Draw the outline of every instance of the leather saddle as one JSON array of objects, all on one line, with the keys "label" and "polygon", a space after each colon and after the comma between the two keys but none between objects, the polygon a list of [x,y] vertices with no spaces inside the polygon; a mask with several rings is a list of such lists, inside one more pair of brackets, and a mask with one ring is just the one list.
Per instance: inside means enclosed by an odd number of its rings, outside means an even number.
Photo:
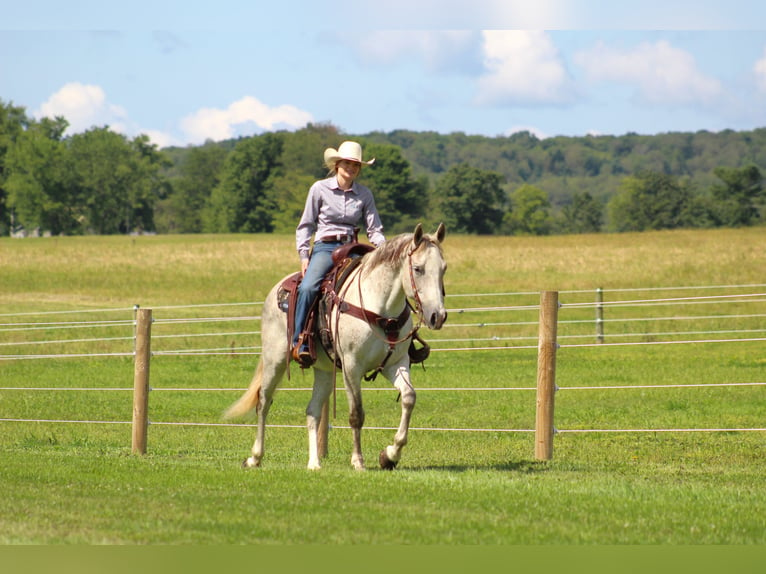
[{"label": "leather saddle", "polygon": [[[308,344],[312,364],[317,361],[316,339],[317,334],[322,345],[330,357],[334,358],[333,346],[329,326],[329,295],[337,292],[351,273],[361,262],[361,257],[368,252],[375,249],[373,245],[352,242],[336,248],[332,254],[333,267],[327,273],[320,287],[320,292],[308,314],[306,321],[300,336],[301,342]],[[277,297],[280,309],[287,314],[287,327],[288,349],[290,349],[294,334],[295,312],[298,287],[302,279],[301,272],[296,272],[285,279],[280,286]]]},{"label": "leather saddle", "polygon": [[[335,353],[334,348],[334,339],[330,326],[330,316],[334,310],[350,314],[371,324],[376,324],[383,330],[392,348],[399,335],[400,330],[410,316],[411,309],[408,303],[398,318],[386,318],[349,304],[339,298],[338,294],[342,289],[345,282],[362,261],[362,256],[375,249],[372,245],[353,242],[338,247],[332,254],[333,266],[326,275],[320,287],[320,292],[308,314],[307,320],[300,336],[303,342],[308,344],[312,364],[317,360],[317,339],[338,369],[343,367]],[[302,278],[299,271],[284,280],[278,292],[278,304],[281,310],[287,314],[288,363],[291,357],[289,352],[294,333],[294,319],[298,287]],[[430,355],[430,346],[418,336],[417,329],[411,334],[412,338],[408,351],[412,363],[421,363]],[[415,340],[421,346],[416,348]]]}]

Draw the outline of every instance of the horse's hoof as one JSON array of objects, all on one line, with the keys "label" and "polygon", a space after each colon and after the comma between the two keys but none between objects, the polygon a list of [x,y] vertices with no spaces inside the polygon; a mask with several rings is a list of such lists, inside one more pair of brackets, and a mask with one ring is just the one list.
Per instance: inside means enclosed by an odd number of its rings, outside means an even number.
[{"label": "horse's hoof", "polygon": [[260,461],[256,461],[253,457],[247,457],[242,463],[242,468],[245,469],[256,468],[260,466]]},{"label": "horse's hoof", "polygon": [[379,462],[381,469],[386,470],[394,470],[397,465],[397,461],[393,461],[387,456],[385,448],[380,453],[379,458]]}]

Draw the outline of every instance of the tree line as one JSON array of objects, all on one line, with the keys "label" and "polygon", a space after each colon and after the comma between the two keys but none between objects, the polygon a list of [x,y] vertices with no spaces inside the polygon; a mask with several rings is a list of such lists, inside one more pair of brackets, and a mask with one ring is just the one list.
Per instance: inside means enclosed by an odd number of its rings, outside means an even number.
[{"label": "tree line", "polygon": [[31,229],[50,234],[191,233],[293,233],[312,182],[327,175],[321,152],[349,138],[362,142],[367,157],[376,157],[375,165],[363,169],[360,180],[371,188],[388,234],[409,230],[419,221],[431,227],[443,220],[452,233],[534,235],[756,225],[762,222],[766,201],[762,170],[766,168],[766,130],[711,133],[538,138],[528,132],[495,137],[403,131],[347,135],[331,124],[311,124],[295,132],[275,132],[189,147],[157,149],[145,135],[130,139],[103,126],[65,137],[68,124],[64,117],[31,119],[23,107],[0,101],[0,235]]}]

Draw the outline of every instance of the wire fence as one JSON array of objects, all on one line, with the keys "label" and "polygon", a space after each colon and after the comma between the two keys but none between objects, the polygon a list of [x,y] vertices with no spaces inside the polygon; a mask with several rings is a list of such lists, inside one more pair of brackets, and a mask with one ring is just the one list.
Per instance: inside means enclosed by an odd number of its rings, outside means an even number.
[{"label": "wire fence", "polygon": [[[766,284],[742,285],[684,286],[561,291],[557,341],[559,349],[604,348],[659,345],[741,344],[766,341]],[[133,357],[135,353],[135,314],[139,306],[130,307],[0,314],[0,364],[15,361]],[[428,339],[433,353],[490,352],[510,352],[537,349],[539,300],[538,292],[464,293],[447,297],[449,320],[442,331],[429,332]],[[152,356],[165,358],[258,356],[260,352],[260,313],[263,301],[237,303],[153,306]],[[568,386],[566,392],[681,388],[764,387],[766,382],[760,380],[704,383]],[[760,426],[737,428],[709,428],[557,429],[558,433],[765,431]],[[62,392],[130,392],[132,387],[66,387],[0,384],[0,391],[49,393]],[[535,387],[495,386],[491,387],[424,387],[418,392],[529,392]],[[528,433],[534,429],[416,427],[412,430],[430,431]],[[18,422],[102,424],[129,424],[125,421],[6,418],[0,422]],[[214,392],[241,392],[242,388],[155,388],[151,390],[169,393]],[[151,421],[151,425],[208,426],[248,426],[252,425],[179,421]],[[365,388],[365,392],[390,391],[390,387]],[[304,387],[284,387],[283,391],[311,391]],[[393,427],[364,427],[370,429],[397,430]],[[290,427],[303,425],[268,425]]]}]

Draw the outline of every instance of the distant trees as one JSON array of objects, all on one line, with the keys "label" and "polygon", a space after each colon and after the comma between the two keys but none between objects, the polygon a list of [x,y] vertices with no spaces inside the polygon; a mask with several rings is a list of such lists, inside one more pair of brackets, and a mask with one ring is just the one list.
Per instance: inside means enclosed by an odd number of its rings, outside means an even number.
[{"label": "distant trees", "polygon": [[547,195],[543,190],[525,183],[510,194],[511,209],[504,214],[504,232],[515,235],[549,235],[553,228],[553,219],[550,213],[550,202]]},{"label": "distant trees", "polygon": [[277,206],[272,218],[274,232],[285,233],[294,233],[304,207],[309,188],[314,181],[327,176],[328,169],[324,166],[322,152],[328,147],[337,147],[341,138],[336,127],[330,124],[308,124],[304,129],[295,132],[279,134],[283,137],[282,161],[283,167],[280,174],[275,177],[273,184]]},{"label": "distant trees", "polygon": [[481,170],[466,164],[459,164],[449,169],[438,181],[436,187],[436,195],[440,202],[440,211],[444,216],[446,227],[456,233],[499,234],[507,202],[502,186],[503,179],[500,174]]},{"label": "distant trees", "polygon": [[131,139],[100,126],[65,138],[66,118],[29,119],[24,108],[0,101],[0,236],[20,227],[57,234],[124,233],[143,230],[164,233],[270,233],[293,233],[311,183],[328,175],[322,160],[322,150],[350,138],[362,142],[366,157],[376,157],[375,165],[362,169],[360,181],[372,188],[387,234],[411,230],[417,221],[431,227],[443,220],[453,233],[534,235],[753,225],[761,223],[766,205],[762,174],[766,166],[766,129],[678,134],[538,138],[527,131],[497,138],[401,130],[357,136],[343,134],[333,124],[310,124],[298,131],[270,133],[190,147],[159,150],[144,135]]},{"label": "distant trees", "polygon": [[574,192],[571,203],[563,207],[559,228],[562,233],[577,234],[598,232],[602,229],[603,223],[604,205],[587,192]]},{"label": "distant trees", "polygon": [[234,149],[228,156],[223,165],[220,181],[212,191],[208,205],[203,213],[203,229],[208,232],[272,232],[274,228],[272,218],[277,206],[274,184],[282,169],[281,157],[283,142],[280,135],[270,133],[256,138],[245,138],[239,141]]},{"label": "distant trees", "polygon": [[715,216],[717,225],[734,227],[751,225],[760,218],[759,204],[763,207],[764,199],[763,176],[758,168],[754,164],[740,168],[719,167],[714,170],[715,176],[722,182],[712,185],[712,194],[718,205]]},{"label": "distant trees", "polygon": [[82,227],[78,230],[102,234],[128,233],[135,230],[154,230],[154,207],[157,200],[162,197],[165,188],[159,174],[164,158],[146,136],[139,136],[131,140],[106,128],[93,129],[73,136],[67,142],[67,168],[71,170],[68,185],[70,197],[76,198],[73,207],[79,207],[78,220]]},{"label": "distant trees", "polygon": [[157,226],[167,232],[178,233],[198,233],[203,231],[203,213],[214,189],[219,185],[224,163],[228,152],[221,146],[209,142],[201,146],[192,148],[178,167],[179,176],[172,180],[172,193],[158,205],[158,212],[155,218]]},{"label": "distant trees", "polygon": [[634,176],[624,178],[617,193],[609,203],[609,210],[611,226],[616,231],[638,231],[668,229],[673,229],[685,226],[687,209],[693,196],[690,186],[677,178],[666,174],[646,171]]},{"label": "distant trees", "polygon": [[409,162],[402,156],[400,147],[384,144],[370,144],[364,147],[366,156],[375,157],[375,165],[363,169],[359,180],[374,191],[376,205],[387,233],[396,233],[413,230],[417,222],[427,218],[428,202],[428,187],[426,178],[414,180]]},{"label": "distant trees", "polygon": [[60,139],[68,124],[61,118],[32,125],[17,134],[14,144],[9,149],[5,157],[5,183],[7,208],[14,214],[13,222],[27,227],[49,230],[53,233],[72,233],[79,228],[79,211],[75,206],[80,204],[75,198],[76,192],[71,182],[72,174],[65,167],[66,146]]},{"label": "distant trees", "polygon": [[29,120],[23,107],[15,106],[11,103],[6,103],[0,100],[0,235],[6,235],[11,227],[11,210],[8,204],[8,191],[6,186],[8,177],[8,170],[7,165],[8,153],[29,124]]},{"label": "distant trees", "polygon": [[733,226],[752,225],[760,216],[759,205],[764,204],[763,178],[759,169],[753,165],[740,168],[717,168],[714,172],[721,182],[711,187],[711,197],[700,194],[690,182],[671,175],[653,172],[645,172],[624,178],[618,192],[609,202],[610,224],[614,231],[643,231],[648,230],[721,226]]},{"label": "distant trees", "polygon": [[106,128],[94,128],[65,140],[61,138],[67,126],[66,119],[46,119],[31,123],[19,134],[5,156],[5,187],[7,194],[7,206],[15,213],[14,222],[28,229],[38,228],[56,234],[78,234],[85,233],[108,234],[154,229],[153,215],[156,200],[161,197],[165,185],[159,174],[164,158],[144,135],[131,140]]}]

